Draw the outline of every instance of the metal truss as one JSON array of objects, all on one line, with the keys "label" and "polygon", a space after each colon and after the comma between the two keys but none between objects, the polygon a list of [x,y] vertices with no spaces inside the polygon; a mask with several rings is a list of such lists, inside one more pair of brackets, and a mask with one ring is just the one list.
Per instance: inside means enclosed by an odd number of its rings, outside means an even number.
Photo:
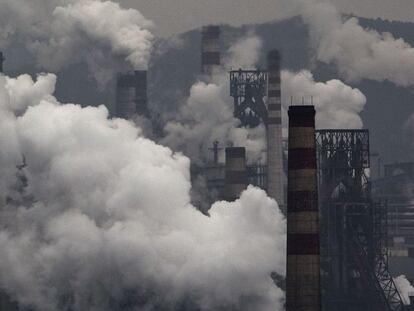
[{"label": "metal truss", "polygon": [[266,106],[264,101],[264,97],[267,96],[267,83],[268,77],[267,72],[258,70],[239,70],[235,71],[230,71],[230,94],[234,99],[234,116],[241,120],[241,126],[247,126],[252,128],[257,126],[262,122],[266,123],[267,117],[268,115]]}]

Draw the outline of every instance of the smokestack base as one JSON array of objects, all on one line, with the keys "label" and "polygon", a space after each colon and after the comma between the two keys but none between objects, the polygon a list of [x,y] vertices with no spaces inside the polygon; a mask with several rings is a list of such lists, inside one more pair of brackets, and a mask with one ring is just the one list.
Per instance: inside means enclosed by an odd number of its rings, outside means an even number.
[{"label": "smokestack base", "polygon": [[246,159],[246,151],[244,147],[230,147],[225,149],[226,158],[225,169],[225,190],[224,197],[226,200],[233,201],[239,198],[241,192],[247,188],[247,182]]}]

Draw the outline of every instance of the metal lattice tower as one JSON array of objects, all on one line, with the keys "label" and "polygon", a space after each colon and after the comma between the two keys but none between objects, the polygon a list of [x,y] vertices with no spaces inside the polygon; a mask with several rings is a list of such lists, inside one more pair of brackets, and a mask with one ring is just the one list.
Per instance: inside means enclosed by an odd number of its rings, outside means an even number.
[{"label": "metal lattice tower", "polygon": [[388,269],[388,263],[386,242],[387,238],[386,211],[384,205],[374,203],[371,197],[369,179],[366,171],[370,168],[369,134],[368,130],[321,130],[316,133],[317,148],[319,193],[321,204],[321,257],[322,281],[324,290],[323,303],[328,310],[338,311],[357,310],[372,310],[395,311],[403,310],[403,303]]},{"label": "metal lattice tower", "polygon": [[264,97],[267,96],[267,72],[256,70],[243,70],[230,71],[230,94],[234,99],[234,116],[241,120],[241,126],[254,128],[262,122],[266,123],[268,114],[266,106],[264,101]]}]

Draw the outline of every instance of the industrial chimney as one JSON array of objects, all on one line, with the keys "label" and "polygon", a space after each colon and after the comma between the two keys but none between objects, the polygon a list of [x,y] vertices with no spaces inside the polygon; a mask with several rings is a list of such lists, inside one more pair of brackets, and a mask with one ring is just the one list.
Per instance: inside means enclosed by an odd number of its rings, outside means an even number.
[{"label": "industrial chimney", "polygon": [[4,52],[0,52],[0,73],[3,73],[4,71],[3,64],[5,59],[3,53]]},{"label": "industrial chimney", "polygon": [[246,189],[247,185],[246,158],[246,151],[244,147],[230,147],[225,149],[226,160],[225,167],[225,180],[224,199],[229,201],[233,201],[239,198],[241,192]]},{"label": "industrial chimney", "polygon": [[116,116],[121,118],[130,119],[135,115],[148,116],[147,97],[147,71],[141,70],[130,73],[119,74],[117,78],[116,95]]},{"label": "industrial chimney", "polygon": [[287,263],[286,286],[286,311],[321,311],[320,283],[319,214],[318,206],[315,127],[315,111],[314,106],[291,106],[288,111],[289,117],[288,188],[287,221]]},{"label": "industrial chimney", "polygon": [[220,48],[219,44],[220,34],[220,26],[204,26],[202,29],[201,55],[201,73],[204,75],[210,76],[218,72],[221,63]]},{"label": "industrial chimney", "polygon": [[267,127],[267,154],[268,180],[267,191],[269,196],[275,199],[284,213],[286,213],[284,189],[285,176],[283,166],[283,146],[282,133],[281,110],[281,94],[280,55],[277,50],[273,50],[268,53],[268,101],[267,106],[268,110]]}]

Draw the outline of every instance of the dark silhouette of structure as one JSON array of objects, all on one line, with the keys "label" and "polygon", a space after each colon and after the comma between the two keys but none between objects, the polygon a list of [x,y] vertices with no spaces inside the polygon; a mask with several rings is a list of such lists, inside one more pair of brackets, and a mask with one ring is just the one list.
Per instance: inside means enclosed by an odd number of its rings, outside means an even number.
[{"label": "dark silhouette of structure", "polygon": [[4,73],[4,69],[3,65],[4,67],[4,62],[5,58],[4,57],[3,52],[0,52],[0,73]]},{"label": "dark silhouette of structure", "polygon": [[218,72],[221,64],[220,45],[219,46],[220,34],[220,27],[213,25],[202,27],[201,52],[201,73],[204,75],[210,76]]},{"label": "dark silhouette of structure", "polygon": [[147,71],[139,70],[129,73],[118,74],[116,89],[116,116],[121,118],[130,119],[134,116],[137,115],[148,117],[149,113],[147,103]]},{"label": "dark silhouette of structure", "polygon": [[288,111],[289,117],[288,190],[287,221],[287,261],[286,284],[286,311],[321,311],[320,267],[319,216],[317,185],[317,172],[315,130],[315,110],[313,106],[291,106]]},{"label": "dark silhouette of structure", "polygon": [[369,180],[366,173],[370,166],[369,134],[367,130],[319,130],[316,135],[318,156],[319,194],[321,205],[321,258],[323,293],[323,302],[325,309],[334,311],[359,310],[399,311],[405,309],[401,297],[388,270],[387,239],[387,216],[385,206],[372,200]]}]

